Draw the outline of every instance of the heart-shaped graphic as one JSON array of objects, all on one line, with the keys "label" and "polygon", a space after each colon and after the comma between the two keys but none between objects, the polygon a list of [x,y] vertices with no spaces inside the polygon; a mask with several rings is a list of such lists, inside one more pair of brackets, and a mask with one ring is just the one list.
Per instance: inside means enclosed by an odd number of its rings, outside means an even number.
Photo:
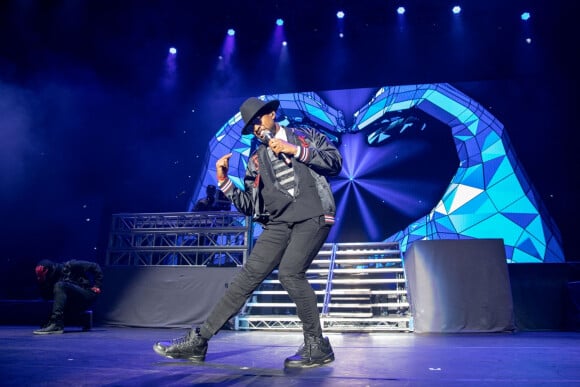
[{"label": "heart-shaped graphic", "polygon": [[[334,99],[332,93],[326,92],[325,98],[314,92],[293,93],[262,96],[264,100],[277,99],[281,102],[278,114],[285,119],[280,124],[291,127],[312,126],[323,132],[338,145],[344,160],[341,176],[331,180],[337,203],[337,222],[327,242],[363,242],[390,241],[399,243],[403,252],[416,240],[500,238],[504,240],[508,262],[565,262],[559,232],[521,166],[502,124],[481,105],[448,83],[381,87],[365,102],[356,101],[361,104],[348,124],[338,102],[328,103]],[[203,191],[203,187],[215,183],[215,161],[224,154],[234,152],[230,161],[230,177],[241,190],[248,157],[255,146],[252,136],[241,136],[242,120],[238,112],[219,130],[211,141],[205,171],[190,205],[189,212]],[[343,105],[361,98],[356,91],[341,91]]]}]

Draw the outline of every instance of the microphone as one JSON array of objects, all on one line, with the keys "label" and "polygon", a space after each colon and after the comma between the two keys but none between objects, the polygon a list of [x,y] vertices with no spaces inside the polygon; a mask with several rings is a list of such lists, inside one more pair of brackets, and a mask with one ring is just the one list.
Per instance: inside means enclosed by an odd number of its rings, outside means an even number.
[{"label": "microphone", "polygon": [[[267,142],[268,144],[272,138],[273,139],[272,133],[268,130],[264,130],[262,133],[262,135]],[[281,153],[278,154],[278,157],[282,158],[285,163],[289,166],[291,165],[291,160],[286,154],[281,152]]]}]

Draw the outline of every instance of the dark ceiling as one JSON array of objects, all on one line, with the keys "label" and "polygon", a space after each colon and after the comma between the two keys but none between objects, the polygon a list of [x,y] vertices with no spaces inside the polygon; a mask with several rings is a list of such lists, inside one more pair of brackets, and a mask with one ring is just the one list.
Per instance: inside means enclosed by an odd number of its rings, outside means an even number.
[{"label": "dark ceiling", "polygon": [[[398,83],[444,80],[494,79],[516,75],[530,75],[567,62],[561,60],[569,54],[562,46],[570,39],[571,27],[567,27],[566,20],[573,6],[564,1],[540,5],[539,1],[472,1],[465,5],[459,22],[450,14],[450,1],[251,1],[213,1],[201,3],[192,1],[3,1],[0,5],[0,31],[3,37],[2,45],[4,74],[17,81],[26,82],[32,73],[60,73],[63,68],[86,68],[94,71],[99,80],[128,84],[138,89],[150,87],[158,74],[169,45],[178,46],[182,80],[181,85],[186,90],[206,86],[207,77],[213,70],[228,27],[237,29],[235,63],[244,74],[243,85],[255,90],[276,89],[267,75],[272,75],[264,66],[272,60],[267,49],[276,18],[283,17],[295,81],[286,88],[319,89],[374,86],[377,82]],[[515,55],[527,31],[533,36],[538,58],[524,67]],[[336,12],[339,8],[345,11],[344,27],[345,37],[338,42]],[[397,22],[398,16],[394,11],[396,4],[406,4],[408,11],[403,25]],[[530,10],[533,15],[527,26],[518,19],[523,10]]]},{"label": "dark ceiling", "polygon": [[[567,114],[575,105],[577,33],[573,18],[576,1],[468,1],[460,18],[450,15],[451,1],[388,1],[368,0],[346,1],[265,1],[89,0],[33,1],[3,0],[0,5],[0,212],[10,222],[2,222],[5,259],[31,260],[40,257],[83,256],[103,258],[111,213],[175,211],[184,210],[211,136],[232,111],[220,111],[219,98],[239,99],[251,95],[297,91],[375,87],[379,85],[431,82],[453,82],[506,79],[548,84],[560,109],[550,115],[557,118],[564,138],[578,126]],[[546,174],[541,165],[577,163],[576,151],[553,147],[570,145],[574,142],[552,140],[538,161],[536,143],[521,151],[534,175]],[[279,76],[268,46],[277,17],[283,17],[290,61],[284,77]],[[216,67],[226,30],[236,28],[235,73],[216,76]],[[168,46],[178,47],[178,81],[171,93],[164,92],[161,86]],[[343,39],[338,38],[336,11],[342,9],[346,14]],[[560,187],[574,194],[577,184],[567,181],[565,172],[559,176]],[[398,23],[395,7],[400,4],[408,6],[404,24]],[[557,213],[579,214],[560,203],[552,209]],[[525,9],[533,13],[529,23],[523,23],[518,17]],[[548,196],[549,175],[539,186]],[[580,253],[573,251],[572,258],[580,259]],[[532,45],[524,42],[531,35]]]}]

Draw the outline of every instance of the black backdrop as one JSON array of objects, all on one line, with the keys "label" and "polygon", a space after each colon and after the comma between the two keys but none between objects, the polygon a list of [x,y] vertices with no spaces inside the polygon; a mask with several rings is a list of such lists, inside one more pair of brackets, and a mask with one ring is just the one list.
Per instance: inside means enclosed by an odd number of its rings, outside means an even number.
[{"label": "black backdrop", "polygon": [[[220,101],[278,92],[342,89],[428,82],[508,81],[539,88],[525,88],[511,99],[514,105],[526,104],[531,98],[545,103],[531,107],[527,119],[537,122],[540,129],[531,132],[525,124],[510,125],[510,136],[527,171],[562,230],[567,260],[580,261],[580,253],[576,238],[576,220],[580,218],[578,161],[576,109],[578,83],[576,49],[579,35],[574,18],[579,3],[565,0],[533,3],[498,0],[466,3],[460,25],[452,23],[447,5],[437,0],[408,2],[407,24],[397,25],[397,15],[379,0],[341,2],[347,14],[344,39],[337,39],[334,3],[307,1],[206,2],[201,13],[197,2],[173,1],[116,1],[110,0],[25,2],[10,0],[0,2],[0,196],[0,236],[0,299],[35,299],[33,268],[38,259],[93,259],[104,264],[111,214],[122,212],[165,212],[185,209],[210,138],[231,111],[222,111]],[[262,65],[271,62],[267,47],[274,19],[282,14],[285,19],[291,61],[282,77],[275,76],[280,69]],[[226,29],[232,25],[238,30],[235,72],[217,74],[215,65]],[[172,90],[162,89],[167,49],[172,44],[179,48],[177,87]],[[528,5],[533,17],[524,25],[517,17]],[[533,44],[523,43],[529,32]]]}]

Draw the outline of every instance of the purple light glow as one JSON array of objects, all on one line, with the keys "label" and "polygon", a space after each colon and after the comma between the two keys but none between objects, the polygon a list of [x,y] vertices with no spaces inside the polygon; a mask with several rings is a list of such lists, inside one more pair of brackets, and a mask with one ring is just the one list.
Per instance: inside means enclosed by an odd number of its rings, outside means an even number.
[{"label": "purple light glow", "polygon": [[[429,189],[430,183],[423,181],[410,182],[409,180],[397,179],[356,179],[353,183],[367,192],[376,198],[383,201],[387,205],[406,215],[411,215],[417,212],[417,208],[422,202],[421,195],[416,195],[415,193],[431,192],[433,188]],[[425,212],[431,208],[424,208]],[[413,187],[413,189],[408,188]]]},{"label": "purple light glow", "polygon": [[370,239],[370,240],[375,241],[380,239],[382,235],[380,233],[378,221],[382,217],[373,216],[373,212],[371,211],[367,202],[363,197],[360,191],[359,186],[356,181],[353,181],[352,187],[355,194],[356,200],[357,205],[358,203],[359,212],[362,218],[366,222],[363,222],[366,232]]},{"label": "purple light glow", "polygon": [[286,39],[283,25],[277,25],[274,30],[274,32],[271,45],[272,50],[275,52],[275,50],[280,48],[286,41]]},{"label": "purple light glow", "polygon": [[[349,180],[331,180],[331,187],[337,199],[336,223],[334,227],[332,228],[328,238],[328,242],[336,242],[340,240],[339,235],[341,232],[344,224],[348,222],[347,213],[346,207],[349,200],[350,195],[351,185]],[[338,195],[339,191],[343,188],[345,188],[344,194]]]},{"label": "purple light glow", "polygon": [[235,36],[233,35],[227,34],[222,47],[222,48],[221,65],[226,66],[228,66],[231,62],[231,58],[234,52],[235,48]]},{"label": "purple light glow", "polygon": [[426,144],[407,139],[402,139],[378,146],[369,146],[363,133],[343,135],[340,149],[343,159],[343,168],[339,175],[330,181],[337,203],[337,222],[330,235],[330,240],[343,242],[354,241],[379,241],[387,235],[390,229],[396,231],[396,227],[402,217],[413,219],[428,212],[433,204],[430,197],[441,196],[438,192],[439,186],[437,182],[423,176],[408,172],[409,164],[416,165],[413,159],[422,159],[427,153]]},{"label": "purple light glow", "polygon": [[163,87],[167,90],[174,88],[177,81],[177,64],[176,55],[170,52],[169,52],[166,59],[165,64],[165,73],[163,79]]}]

